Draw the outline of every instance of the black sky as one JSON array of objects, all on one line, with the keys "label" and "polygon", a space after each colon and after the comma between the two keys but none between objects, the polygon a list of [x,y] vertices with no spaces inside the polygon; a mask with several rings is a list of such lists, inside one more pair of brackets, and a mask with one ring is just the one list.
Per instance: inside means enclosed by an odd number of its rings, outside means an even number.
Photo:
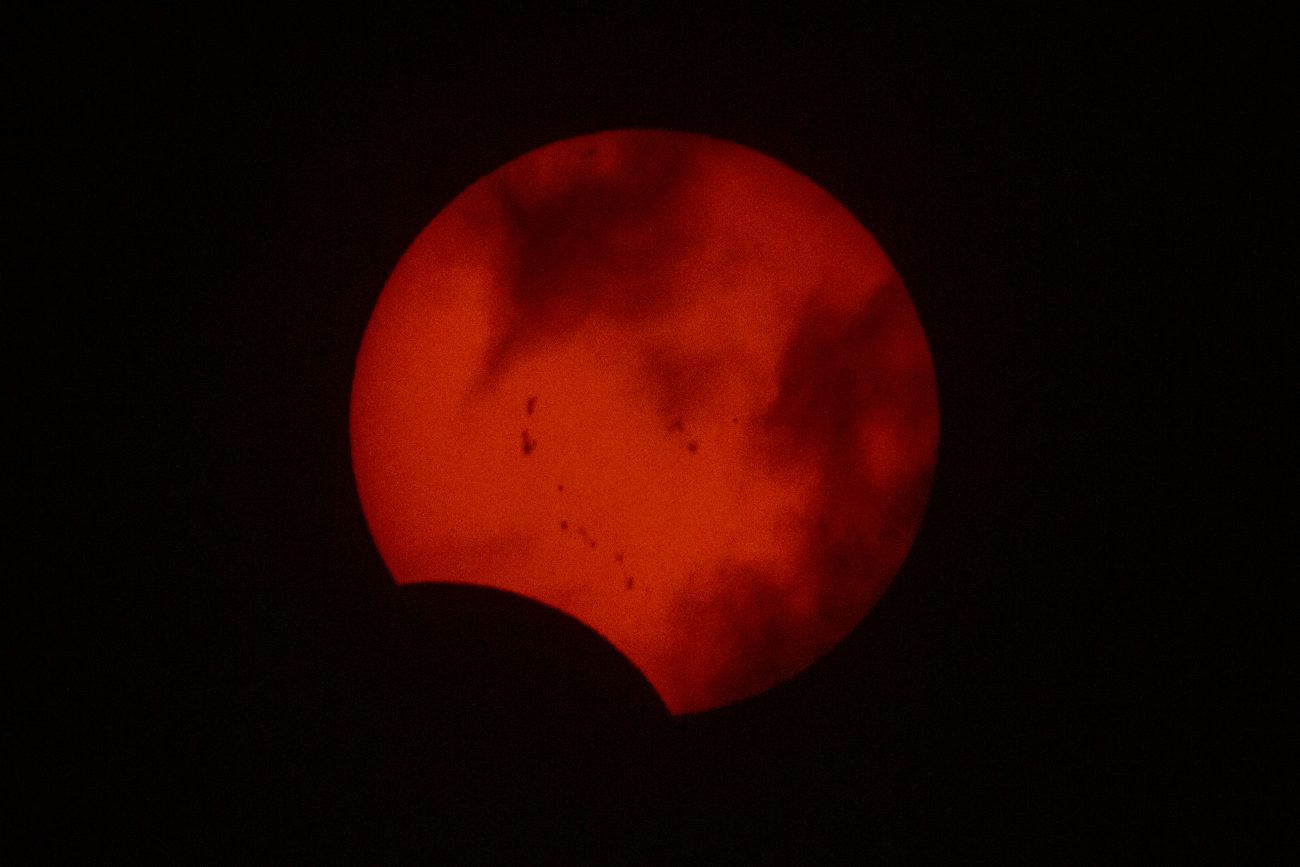
[{"label": "black sky", "polygon": [[[54,15],[8,34],[6,182],[15,214],[8,288],[24,338],[14,365],[17,505],[28,543],[13,573],[21,800],[16,863],[403,863],[423,857],[662,863],[866,861],[1061,863],[1258,861],[1282,809],[1262,793],[1280,778],[1279,592],[1289,570],[1276,546],[1296,511],[1278,498],[1295,459],[1279,457],[1293,385],[1281,388],[1284,331],[1294,331],[1295,119],[1280,27],[1240,13],[1132,17],[1089,9],[1041,18],[912,10],[905,18],[786,16],[391,12],[274,17],[183,9],[127,20]],[[464,186],[526,150],[571,135],[625,127],[677,128],[731,139],[777,158],[826,187],[876,235],[910,290],[934,351],[941,411],[940,459],[929,509],[911,556],[881,604],[840,648],[794,682],[725,711],[672,721],[639,675],[601,640],[568,618],[503,594],[448,587],[394,588],[369,538],[350,477],[346,417],[352,365],[369,312],[391,268],[418,231]]]}]

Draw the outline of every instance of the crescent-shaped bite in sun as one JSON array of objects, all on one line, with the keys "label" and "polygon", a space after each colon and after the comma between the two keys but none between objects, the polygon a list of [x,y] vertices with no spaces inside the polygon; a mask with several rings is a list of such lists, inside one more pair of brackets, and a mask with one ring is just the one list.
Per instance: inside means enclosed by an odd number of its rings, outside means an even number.
[{"label": "crescent-shaped bite in sun", "polygon": [[872,607],[902,564],[921,522],[937,454],[938,412],[932,361],[920,323],[900,278],[870,233],[822,188],[771,158],[736,144],[684,132],[618,131],[566,140],[531,152],[475,182],[440,213],[407,250],[379,297],[359,353],[350,408],[353,460],[362,506],[381,555],[398,583],[435,581],[485,585],[511,591],[565,611],[600,633],[642,671],[674,714],[711,709],[758,693],[799,673],[845,637]]}]

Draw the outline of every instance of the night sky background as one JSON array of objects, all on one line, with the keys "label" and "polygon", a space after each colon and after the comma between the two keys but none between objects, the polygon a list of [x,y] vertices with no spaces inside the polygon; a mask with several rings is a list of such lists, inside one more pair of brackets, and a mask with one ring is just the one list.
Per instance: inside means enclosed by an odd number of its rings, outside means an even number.
[{"label": "night sky background", "polygon": [[[164,14],[99,20],[69,8],[6,31],[6,186],[11,215],[5,282],[19,350],[11,366],[12,502],[21,523],[8,580],[18,805],[5,841],[10,863],[402,863],[429,859],[565,862],[799,862],[1200,863],[1263,859],[1284,823],[1281,706],[1295,684],[1281,676],[1281,591],[1296,575],[1277,544],[1294,528],[1294,385],[1281,382],[1296,317],[1295,106],[1283,27],[1247,14],[1111,14],[1091,5],[1042,17],[912,8],[902,18],[862,8],[854,16],[494,12],[389,11],[274,16],[174,6]],[[941,452],[929,509],[909,559],[882,602],[841,646],[793,682],[725,711],[672,719],[637,670],[579,622],[503,592],[445,586],[395,588],[368,536],[351,475],[347,429],[351,372],[365,324],[389,272],[415,235],[465,186],[514,157],[559,138],[621,127],[677,128],[733,140],[779,159],[829,190],[875,234],[909,287],[935,356],[941,413]]]}]

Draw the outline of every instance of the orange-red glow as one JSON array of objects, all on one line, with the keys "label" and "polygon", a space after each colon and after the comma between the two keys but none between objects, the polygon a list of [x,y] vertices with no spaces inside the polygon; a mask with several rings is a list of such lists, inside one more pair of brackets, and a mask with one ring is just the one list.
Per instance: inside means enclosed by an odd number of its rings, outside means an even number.
[{"label": "orange-red glow", "polygon": [[491,585],[561,608],[601,633],[642,670],[674,713],[707,710],[752,695],[793,676],[840,641],[870,609],[902,564],[921,520],[937,453],[938,413],[931,359],[919,321],[900,279],[872,236],[823,189],[774,160],[735,144],[685,133],[622,131],[577,138],[541,148],[482,178],[453,201],[414,241],[381,293],[360,350],[352,398],[352,456],[362,504],[380,552],[398,583],[437,581]]}]

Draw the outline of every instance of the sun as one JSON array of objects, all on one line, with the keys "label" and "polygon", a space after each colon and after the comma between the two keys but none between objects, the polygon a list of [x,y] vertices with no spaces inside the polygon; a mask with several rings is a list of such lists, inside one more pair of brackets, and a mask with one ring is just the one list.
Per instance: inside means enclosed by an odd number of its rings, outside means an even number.
[{"label": "sun", "polygon": [[379,550],[398,583],[434,581],[486,585],[518,593],[571,614],[604,636],[645,674],[673,713],[707,710],[756,694],[797,674],[846,636],[877,601],[903,562],[920,526],[937,456],[938,408],[932,361],[921,325],[899,275],[870,233],[824,189],[777,161],[735,143],[678,131],[614,131],[567,140],[530,152],[474,183],[439,213],[405,253],[379,297],[358,356],[351,406],[352,457],[363,509]]}]

